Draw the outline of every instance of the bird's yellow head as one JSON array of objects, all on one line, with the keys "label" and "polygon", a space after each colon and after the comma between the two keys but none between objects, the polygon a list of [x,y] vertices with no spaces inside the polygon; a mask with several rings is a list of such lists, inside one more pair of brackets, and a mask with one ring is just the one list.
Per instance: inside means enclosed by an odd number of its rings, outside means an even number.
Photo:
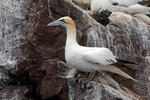
[{"label": "bird's yellow head", "polygon": [[73,20],[71,20],[73,19],[67,16],[65,17],[63,17],[55,21],[48,24],[47,26],[56,26],[60,25],[65,27],[69,26],[74,27],[75,25]]}]

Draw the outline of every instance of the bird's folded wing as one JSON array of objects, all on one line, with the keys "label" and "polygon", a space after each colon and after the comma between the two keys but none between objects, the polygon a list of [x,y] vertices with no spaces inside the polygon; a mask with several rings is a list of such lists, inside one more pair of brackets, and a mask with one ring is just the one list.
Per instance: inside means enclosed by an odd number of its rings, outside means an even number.
[{"label": "bird's folded wing", "polygon": [[126,13],[132,13],[130,14],[134,13],[132,14],[142,13],[146,13],[150,11],[150,7],[148,7],[138,4],[134,5],[128,7],[128,12]]},{"label": "bird's folded wing", "polygon": [[89,62],[96,63],[103,65],[106,65],[113,64],[117,62],[116,58],[117,57],[113,55],[113,54],[109,49],[105,48],[95,48],[95,49],[88,51],[84,52],[82,56],[83,58]]}]

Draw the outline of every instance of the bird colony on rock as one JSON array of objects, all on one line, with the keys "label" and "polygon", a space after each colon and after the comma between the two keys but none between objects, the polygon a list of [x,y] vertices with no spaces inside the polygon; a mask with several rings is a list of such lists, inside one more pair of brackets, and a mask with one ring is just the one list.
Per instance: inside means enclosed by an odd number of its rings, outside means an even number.
[{"label": "bird colony on rock", "polygon": [[[133,16],[139,19],[148,24],[150,24],[150,18],[146,15],[148,15],[150,11],[150,7],[147,7],[139,4],[138,2],[142,1],[144,0],[73,0],[73,2],[74,2],[81,5],[88,4],[91,9],[91,11],[92,13],[104,11],[102,10],[108,10],[112,12],[112,13],[109,18],[111,20],[109,21],[115,22],[119,24],[123,24],[130,21],[130,17]],[[122,19],[125,19],[124,18],[129,20],[124,20],[122,22]],[[120,22],[119,20],[120,18]]]},{"label": "bird colony on rock", "polygon": [[[76,38],[76,27],[74,21],[69,17],[63,17],[61,18],[48,24],[48,26],[55,26],[60,25],[66,28],[67,36],[67,38],[65,48],[65,59],[67,62],[69,64],[75,68],[72,70],[76,69],[83,72],[89,72],[91,73],[88,78],[89,79],[82,81],[85,82],[85,83],[92,79],[93,79],[94,76],[96,71],[102,72],[100,71],[106,71],[110,72],[115,73],[124,77],[128,79],[133,79],[131,80],[137,81],[129,75],[121,70],[117,67],[114,65],[117,63],[121,61],[121,60],[114,55],[113,54],[108,48],[102,47],[87,47],[81,46],[77,43]],[[150,8],[148,7],[143,6],[137,3],[142,0],[129,0],[131,1],[125,0],[74,0],[72,1],[80,5],[87,5],[91,7],[91,11],[92,13],[96,12],[100,12],[104,10],[108,10],[112,12],[112,13],[109,17],[110,20],[118,24],[125,24],[125,23],[130,21],[132,17],[131,15],[132,15],[144,21],[145,22],[150,23],[150,18],[144,14],[147,14],[150,10]],[[132,62],[127,62],[130,63]]]}]

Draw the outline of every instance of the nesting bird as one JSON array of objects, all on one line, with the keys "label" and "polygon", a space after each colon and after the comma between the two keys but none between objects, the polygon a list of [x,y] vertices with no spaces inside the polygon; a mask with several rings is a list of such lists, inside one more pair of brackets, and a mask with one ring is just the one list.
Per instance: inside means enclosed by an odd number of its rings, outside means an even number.
[{"label": "nesting bird", "polygon": [[[146,23],[150,24],[150,18],[145,14],[149,14],[150,10],[150,7],[148,7],[138,4],[139,1],[144,1],[142,0],[91,0],[91,10],[92,12],[96,12],[104,10],[107,10],[112,11],[113,15],[113,16],[115,15],[116,16],[120,16],[121,18],[124,17],[123,15],[118,13],[119,12],[121,12],[132,15],[137,18],[141,20]],[[112,20],[117,20],[117,21],[120,19],[114,19]],[[111,20],[113,18],[109,19]],[[109,16],[111,17],[111,15]],[[114,18],[116,17],[112,17]],[[120,15],[117,15],[118,14]],[[126,18],[126,15],[125,16]]]},{"label": "nesting bird", "polygon": [[118,12],[116,11],[123,12],[130,14],[145,13],[149,12],[150,10],[150,8],[142,5],[138,4],[139,1],[143,1],[141,0],[129,0],[131,1],[127,0],[91,0],[91,9],[92,11],[103,10],[109,10],[113,12]]},{"label": "nesting bird", "polygon": [[121,70],[117,67],[111,64],[114,64],[118,62],[118,58],[114,55],[113,56],[112,50],[111,52],[108,48],[102,47],[89,47],[81,46],[77,43],[76,36],[77,35],[76,31],[76,27],[74,21],[69,17],[63,17],[55,21],[48,24],[47,26],[55,26],[60,25],[66,28],[67,36],[65,48],[65,58],[66,62],[75,68],[80,71],[87,72],[91,72],[89,79],[92,79],[96,71],[102,72],[100,71],[106,71],[118,74],[128,79],[132,79],[132,80],[136,81],[136,80]]},{"label": "nesting bird", "polygon": [[[91,13],[98,12],[100,12],[104,10],[107,10],[112,12],[112,14],[111,14],[109,19],[113,22],[115,19],[117,24],[123,24],[130,21],[130,15],[131,15],[141,20],[146,23],[150,24],[150,18],[145,14],[150,14],[150,7],[147,7],[139,4],[138,2],[144,1],[142,0],[70,0],[72,1],[79,5],[86,5],[91,8]],[[128,21],[127,19],[125,23],[125,20],[121,21],[123,20],[120,20],[124,18],[129,19]],[[113,16],[117,16],[117,19],[116,17]],[[121,13],[119,12],[124,12],[122,13]],[[120,19],[118,19],[119,16]],[[124,13],[125,13],[126,14],[122,14]],[[128,16],[129,14],[129,18]]]}]

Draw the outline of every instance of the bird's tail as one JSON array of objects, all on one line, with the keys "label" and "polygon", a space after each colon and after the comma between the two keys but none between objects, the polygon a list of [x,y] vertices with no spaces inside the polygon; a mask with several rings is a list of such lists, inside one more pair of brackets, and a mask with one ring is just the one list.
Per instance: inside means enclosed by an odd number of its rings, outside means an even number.
[{"label": "bird's tail", "polygon": [[115,66],[111,65],[103,66],[100,65],[100,67],[99,71],[108,71],[114,73],[115,73],[124,77],[128,79],[133,79],[131,80],[137,81],[137,80],[133,78],[129,75],[124,72]]},{"label": "bird's tail", "polygon": [[150,19],[147,15],[141,14],[134,14],[133,16],[137,18],[142,20],[144,22],[148,24],[150,24]]}]

